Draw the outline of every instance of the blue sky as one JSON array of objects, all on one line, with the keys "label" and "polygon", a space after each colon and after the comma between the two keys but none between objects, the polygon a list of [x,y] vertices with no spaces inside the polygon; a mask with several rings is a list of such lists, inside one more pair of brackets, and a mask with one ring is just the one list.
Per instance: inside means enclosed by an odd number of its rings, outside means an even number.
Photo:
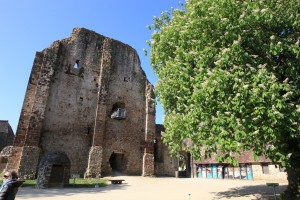
[{"label": "blue sky", "polygon": [[[41,51],[49,46],[54,41],[69,37],[74,27],[83,27],[94,31],[105,36],[118,40],[131,46],[136,49],[141,60],[142,67],[146,73],[149,81],[154,85],[157,79],[153,72],[149,61],[149,57],[144,56],[143,48],[147,48],[146,41],[151,38],[152,31],[149,31],[146,27],[151,24],[154,16],[160,16],[162,11],[179,6],[179,0],[83,0],[0,0],[0,83],[0,120],[8,120],[15,133],[17,127],[30,73],[35,55],[36,51]],[[160,106],[158,106],[156,123],[162,123],[163,112]]]}]

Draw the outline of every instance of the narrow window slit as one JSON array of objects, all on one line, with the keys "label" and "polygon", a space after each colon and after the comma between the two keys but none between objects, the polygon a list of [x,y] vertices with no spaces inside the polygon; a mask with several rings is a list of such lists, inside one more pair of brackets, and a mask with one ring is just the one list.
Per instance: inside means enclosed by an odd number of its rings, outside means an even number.
[{"label": "narrow window slit", "polygon": [[75,69],[79,69],[79,60],[76,60],[76,61],[73,67]]}]

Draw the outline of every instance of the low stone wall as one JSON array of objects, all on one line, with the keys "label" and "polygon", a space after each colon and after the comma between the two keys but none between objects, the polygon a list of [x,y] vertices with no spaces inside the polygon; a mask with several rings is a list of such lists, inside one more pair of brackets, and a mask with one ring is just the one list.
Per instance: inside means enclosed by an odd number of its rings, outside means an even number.
[{"label": "low stone wall", "polygon": [[8,159],[12,154],[13,148],[13,146],[8,146],[4,148],[0,153],[0,173],[4,171],[5,170],[7,165]]},{"label": "low stone wall", "polygon": [[163,158],[162,162],[155,162],[155,175],[158,176],[169,176],[174,177],[175,175],[175,171],[179,170],[178,169],[177,163],[177,159],[176,158],[172,158],[169,154],[168,150],[164,145],[163,152]]}]

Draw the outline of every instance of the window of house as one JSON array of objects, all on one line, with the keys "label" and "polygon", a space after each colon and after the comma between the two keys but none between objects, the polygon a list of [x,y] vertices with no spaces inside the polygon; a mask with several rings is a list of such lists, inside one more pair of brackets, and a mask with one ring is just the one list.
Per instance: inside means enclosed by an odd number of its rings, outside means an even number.
[{"label": "window of house", "polygon": [[269,174],[269,165],[267,163],[263,163],[262,166],[262,170],[263,174]]}]

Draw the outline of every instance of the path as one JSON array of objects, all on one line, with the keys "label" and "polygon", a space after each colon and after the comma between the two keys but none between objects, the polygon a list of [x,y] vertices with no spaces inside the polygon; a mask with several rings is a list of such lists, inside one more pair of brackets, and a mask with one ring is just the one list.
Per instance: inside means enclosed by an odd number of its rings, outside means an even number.
[{"label": "path", "polygon": [[[55,199],[58,200],[136,200],[190,200],[203,200],[221,200],[225,199],[238,200],[249,200],[260,199],[261,195],[268,196],[272,196],[273,192],[272,188],[266,186],[266,182],[262,181],[233,180],[229,180],[186,178],[154,178],[134,176],[122,176],[117,178],[125,179],[125,183],[118,185],[109,184],[105,187],[95,188],[86,188],[74,189],[70,188],[54,189],[45,189],[21,188],[17,196],[16,200],[28,200],[32,199],[47,200]],[[286,183],[280,183],[280,185],[277,189],[278,192],[282,192],[286,188]]]}]

